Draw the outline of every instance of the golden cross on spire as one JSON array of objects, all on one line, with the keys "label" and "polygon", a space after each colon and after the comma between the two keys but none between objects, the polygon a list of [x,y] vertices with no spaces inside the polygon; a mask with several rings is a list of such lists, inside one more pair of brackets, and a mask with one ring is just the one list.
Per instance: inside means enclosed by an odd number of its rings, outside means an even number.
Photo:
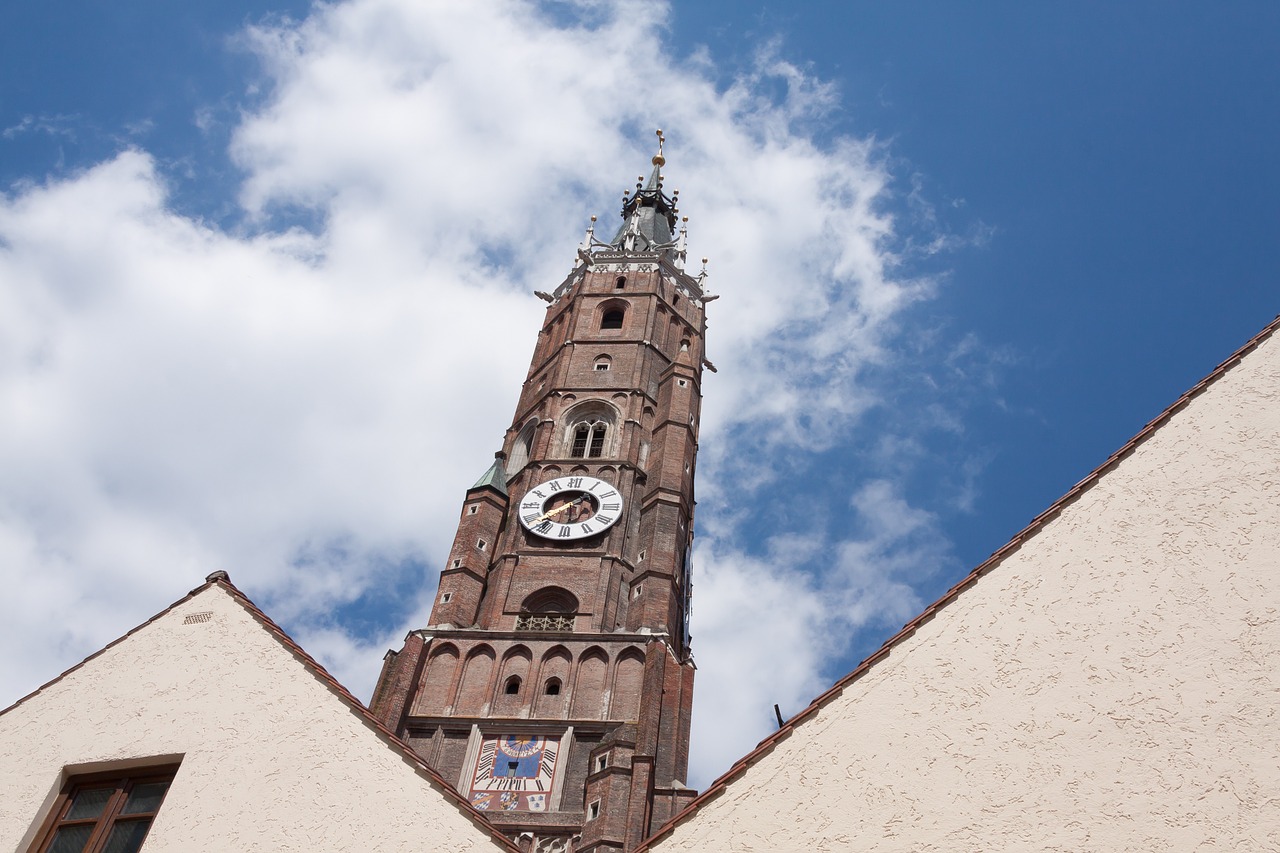
[{"label": "golden cross on spire", "polygon": [[658,153],[653,157],[651,162],[655,165],[660,167],[665,165],[665,158],[663,154],[663,145],[665,140],[662,129],[657,129],[656,134],[658,138]]}]

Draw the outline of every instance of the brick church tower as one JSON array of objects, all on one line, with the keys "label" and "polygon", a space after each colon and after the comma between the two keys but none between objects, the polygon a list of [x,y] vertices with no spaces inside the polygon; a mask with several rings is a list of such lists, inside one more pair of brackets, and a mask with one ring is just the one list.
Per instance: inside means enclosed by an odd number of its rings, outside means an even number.
[{"label": "brick church tower", "polygon": [[428,626],[410,633],[401,651],[388,653],[371,710],[509,835],[535,853],[629,850],[691,800],[695,792],[685,787],[694,670],[688,629],[694,484],[704,340],[705,269],[695,277],[685,272],[686,227],[677,227],[676,195],[663,190],[662,133],[650,178],[623,196],[622,225],[609,243],[595,239],[593,217],[573,271],[551,294],[536,294],[550,302],[511,426],[493,465],[467,493]]}]

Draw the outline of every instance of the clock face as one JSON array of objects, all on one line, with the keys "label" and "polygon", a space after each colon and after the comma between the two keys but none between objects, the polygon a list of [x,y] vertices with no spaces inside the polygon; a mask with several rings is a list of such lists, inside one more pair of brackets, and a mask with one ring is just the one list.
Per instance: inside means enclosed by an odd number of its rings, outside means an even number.
[{"label": "clock face", "polygon": [[470,800],[478,810],[527,811],[546,811],[553,781],[556,774],[559,740],[538,736],[505,735],[496,737],[484,737],[471,784]]},{"label": "clock face", "polygon": [[518,508],[521,524],[530,532],[551,540],[573,540],[597,534],[612,526],[620,517],[623,505],[622,497],[612,485],[600,479],[582,476],[571,476],[554,479],[535,487],[525,494]]}]

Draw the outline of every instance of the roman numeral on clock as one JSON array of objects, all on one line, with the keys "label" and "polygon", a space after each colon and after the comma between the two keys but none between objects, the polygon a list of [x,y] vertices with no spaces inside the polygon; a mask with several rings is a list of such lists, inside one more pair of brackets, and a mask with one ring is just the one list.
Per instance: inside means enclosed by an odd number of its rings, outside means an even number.
[{"label": "roman numeral on clock", "polygon": [[476,777],[477,781],[485,777],[491,776],[496,756],[497,748],[496,743],[491,742],[486,744],[482,747],[477,765],[477,772]]},{"label": "roman numeral on clock", "polygon": [[520,500],[518,512],[513,513],[514,519],[532,535],[557,540],[572,540],[597,535],[617,522],[626,504],[619,491],[606,481],[588,476],[563,476],[543,483],[529,489]]}]

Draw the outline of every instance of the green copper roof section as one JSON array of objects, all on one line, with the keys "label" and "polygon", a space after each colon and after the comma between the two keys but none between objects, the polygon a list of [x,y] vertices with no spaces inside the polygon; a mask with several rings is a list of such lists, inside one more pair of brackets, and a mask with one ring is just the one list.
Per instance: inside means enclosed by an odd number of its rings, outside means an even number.
[{"label": "green copper roof section", "polygon": [[506,478],[502,457],[498,456],[487,470],[471,488],[472,489],[487,487],[494,489],[503,495],[507,495]]}]

